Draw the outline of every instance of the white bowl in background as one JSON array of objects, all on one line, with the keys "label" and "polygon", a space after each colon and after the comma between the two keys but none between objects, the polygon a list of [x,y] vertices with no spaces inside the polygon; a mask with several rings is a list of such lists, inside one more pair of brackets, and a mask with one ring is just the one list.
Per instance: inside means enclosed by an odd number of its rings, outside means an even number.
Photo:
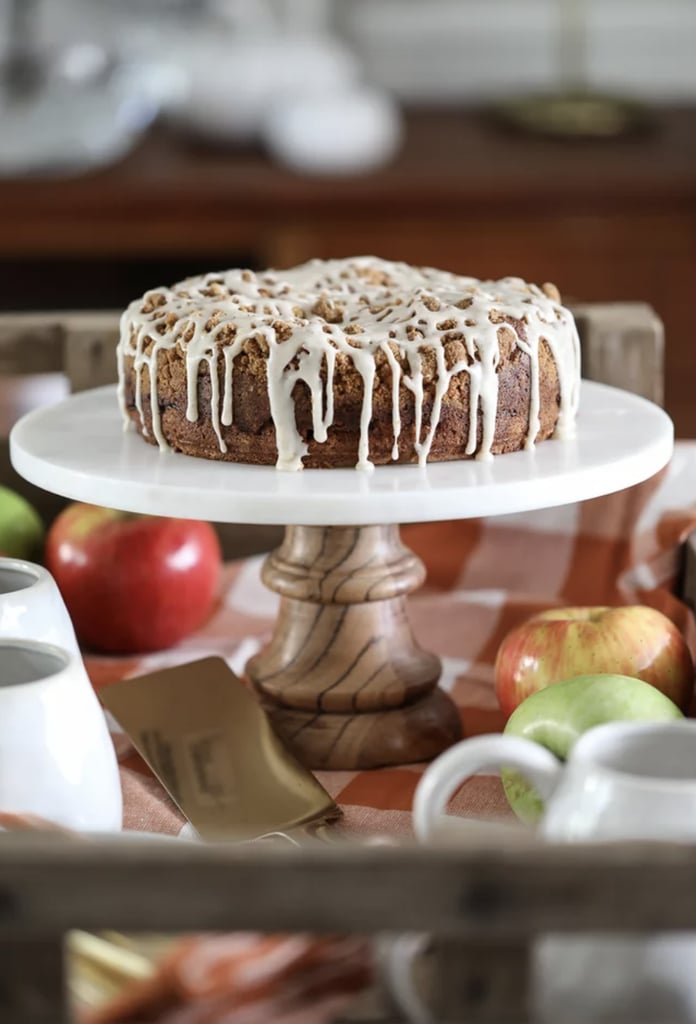
[{"label": "white bowl in background", "polygon": [[265,124],[264,137],[269,150],[278,161],[299,172],[310,174],[334,175],[364,173],[380,167],[393,158],[402,140],[402,119],[398,106],[385,91],[365,86],[354,87],[302,95],[289,95],[273,105]]}]

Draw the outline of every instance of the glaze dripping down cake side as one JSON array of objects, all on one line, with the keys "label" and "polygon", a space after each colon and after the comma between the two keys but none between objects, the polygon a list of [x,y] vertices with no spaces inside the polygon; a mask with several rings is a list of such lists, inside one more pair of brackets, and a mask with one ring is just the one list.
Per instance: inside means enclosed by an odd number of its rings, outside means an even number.
[{"label": "glaze dripping down cake side", "polygon": [[290,469],[350,467],[369,468],[375,464],[443,461],[500,454],[531,447],[540,440],[572,433],[578,402],[580,374],[579,342],[572,315],[562,304],[553,284],[539,288],[514,277],[488,283],[441,271],[367,257],[345,260],[315,261],[284,271],[234,270],[188,279],[171,288],[153,288],[123,313],[118,351],[120,404],[124,416],[148,442],[198,457]]}]

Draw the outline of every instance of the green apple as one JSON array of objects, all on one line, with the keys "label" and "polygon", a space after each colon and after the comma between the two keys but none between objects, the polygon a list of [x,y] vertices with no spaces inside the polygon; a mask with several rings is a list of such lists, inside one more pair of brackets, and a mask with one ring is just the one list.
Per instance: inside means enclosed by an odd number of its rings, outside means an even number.
[{"label": "green apple", "polygon": [[[597,674],[570,678],[533,693],[517,707],[506,724],[503,734],[525,738],[546,747],[561,760],[565,760],[580,735],[596,725],[614,721],[644,720],[651,721],[678,719],[684,717],[679,708],[659,690],[642,680],[622,675]],[[537,792],[519,772],[506,770],[501,773],[507,798],[518,817],[529,823],[537,822],[543,814],[543,803]]]},{"label": "green apple", "polygon": [[41,558],[45,532],[43,523],[38,513],[28,501],[20,495],[6,487],[0,485],[0,549],[6,557],[34,560]]}]

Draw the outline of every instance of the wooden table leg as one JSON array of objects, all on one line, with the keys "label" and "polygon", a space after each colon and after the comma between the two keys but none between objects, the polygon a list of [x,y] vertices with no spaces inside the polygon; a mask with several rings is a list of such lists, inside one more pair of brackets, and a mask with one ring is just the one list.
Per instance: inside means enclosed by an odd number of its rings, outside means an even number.
[{"label": "wooden table leg", "polygon": [[264,583],[282,596],[276,628],[268,645],[247,664],[247,672],[262,698],[276,729],[303,763],[311,768],[358,769],[431,759],[461,736],[460,718],[453,702],[436,686],[442,668],[437,657],[418,648],[406,616],[406,595],[422,583],[426,572],[420,560],[401,543],[397,526],[333,527],[288,526],[282,546],[268,557],[263,570]]}]

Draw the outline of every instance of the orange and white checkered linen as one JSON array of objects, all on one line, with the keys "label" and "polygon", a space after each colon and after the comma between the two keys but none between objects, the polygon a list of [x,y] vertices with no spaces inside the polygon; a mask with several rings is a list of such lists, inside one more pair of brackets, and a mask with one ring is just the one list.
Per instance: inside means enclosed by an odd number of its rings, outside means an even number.
[{"label": "orange and white checkered linen", "polygon": [[[505,517],[407,526],[402,531],[403,540],[424,560],[428,571],[426,585],[410,600],[410,617],[416,638],[443,659],[442,685],[459,705],[465,736],[500,730],[503,724],[493,689],[493,665],[498,645],[509,630],[530,615],[551,606],[645,603],[660,609],[679,624],[696,652],[696,627],[690,611],[672,595],[678,570],[681,541],[696,524],[696,443],[678,443],[670,467],[643,484],[596,500]],[[248,658],[263,644],[272,626],[278,599],[259,582],[261,559],[255,558],[227,566],[221,604],[204,629],[174,650],[137,660],[89,659],[88,669],[97,688],[120,678],[214,653],[223,656],[240,675]],[[322,783],[343,808],[345,816],[340,828],[351,838],[370,834],[409,835],[412,798],[422,766],[406,765],[373,771],[318,773]],[[183,820],[123,738],[119,737],[127,828],[178,833]],[[493,818],[511,815],[498,778],[476,776],[463,787],[452,803],[452,813],[480,818]],[[225,1012],[161,1018],[170,1022],[231,1024],[252,1019],[228,1003]],[[318,1003],[311,1020],[325,1020]],[[268,1012],[253,1019],[273,1018]]]},{"label": "orange and white checkered linen", "polygon": [[[497,649],[506,632],[533,613],[552,606],[643,603],[659,608],[679,624],[696,651],[696,629],[690,612],[673,596],[680,542],[696,523],[696,443],[679,443],[669,468],[643,484],[602,498],[551,509],[494,518],[404,526],[402,538],[425,562],[428,572],[426,585],[410,598],[410,618],[416,638],[443,659],[442,685],[459,705],[465,736],[500,730],[503,724],[493,689],[493,665]],[[278,598],[260,583],[261,558],[253,558],[226,566],[222,599],[216,613],[200,632],[172,650],[139,659],[88,659],[88,668],[97,689],[121,678],[212,654],[221,654],[240,675],[248,658],[263,644],[273,625]],[[412,795],[423,767],[408,765],[374,771],[317,773],[323,785],[345,810],[343,828],[350,836],[370,833],[409,834]],[[127,828],[172,833],[180,831],[182,818],[122,736],[115,738],[120,745]],[[453,812],[485,817],[510,814],[500,785],[496,779],[475,778],[464,787],[453,803]]]}]

